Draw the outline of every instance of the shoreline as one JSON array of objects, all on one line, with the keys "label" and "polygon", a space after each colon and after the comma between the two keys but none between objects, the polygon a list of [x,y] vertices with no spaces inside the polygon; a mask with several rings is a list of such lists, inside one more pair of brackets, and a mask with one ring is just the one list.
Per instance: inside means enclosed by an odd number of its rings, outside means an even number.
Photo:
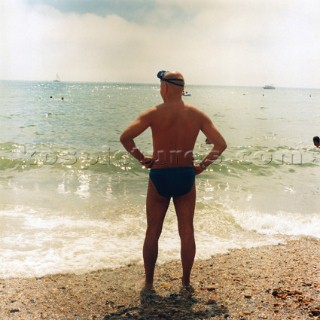
[{"label": "shoreline", "polygon": [[320,319],[320,239],[306,237],[298,240],[292,240],[282,244],[230,250],[227,254],[217,254],[206,260],[195,260],[191,278],[193,291],[181,290],[181,268],[180,261],[173,261],[157,266],[155,273],[155,293],[147,293],[142,290],[144,275],[143,266],[134,264],[116,269],[105,269],[79,275],[75,274],[57,274],[34,278],[12,278],[0,280],[0,320],[19,319],[27,320],[42,319],[84,320],[93,319],[196,319],[286,319]]}]

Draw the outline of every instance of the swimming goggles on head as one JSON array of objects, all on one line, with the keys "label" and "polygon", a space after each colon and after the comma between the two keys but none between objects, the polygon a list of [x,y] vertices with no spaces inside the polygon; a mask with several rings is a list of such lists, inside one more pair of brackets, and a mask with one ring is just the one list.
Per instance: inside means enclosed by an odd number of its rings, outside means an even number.
[{"label": "swimming goggles on head", "polygon": [[184,81],[183,79],[175,78],[164,78],[165,74],[168,71],[163,70],[158,72],[157,77],[162,81],[164,81],[174,85],[183,87],[184,85]]}]

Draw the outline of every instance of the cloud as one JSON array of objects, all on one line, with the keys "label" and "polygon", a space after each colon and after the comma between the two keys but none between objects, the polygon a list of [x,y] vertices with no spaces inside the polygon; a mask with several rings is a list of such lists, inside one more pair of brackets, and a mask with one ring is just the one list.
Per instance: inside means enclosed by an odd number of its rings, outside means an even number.
[{"label": "cloud", "polygon": [[142,18],[145,13],[153,8],[154,4],[154,0],[147,0],[149,1],[141,0],[26,0],[26,3],[30,6],[45,5],[50,6],[63,13],[68,13],[85,14],[89,13],[100,16],[113,15],[118,15],[122,16],[126,19],[131,20],[137,20]]},{"label": "cloud", "polygon": [[[0,31],[1,41],[0,47],[1,53],[0,69],[5,78],[51,80],[58,71],[63,80],[82,81],[156,82],[155,73],[160,69],[182,70],[188,82],[202,84],[245,85],[262,85],[269,82],[281,86],[305,86],[320,87],[320,80],[313,71],[320,68],[320,30],[320,10],[317,0],[307,0],[302,3],[297,0],[270,1],[201,0],[141,1],[117,1],[118,5],[111,10],[110,2],[100,1],[80,1],[74,10],[70,10],[72,1],[45,0],[11,1],[7,0],[1,3],[0,20],[3,26]],[[110,5],[103,8],[102,3]]]}]

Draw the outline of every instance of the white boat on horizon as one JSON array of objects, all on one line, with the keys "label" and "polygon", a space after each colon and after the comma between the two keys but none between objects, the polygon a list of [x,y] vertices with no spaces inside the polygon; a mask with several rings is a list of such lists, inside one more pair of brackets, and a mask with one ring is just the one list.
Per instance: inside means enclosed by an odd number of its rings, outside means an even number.
[{"label": "white boat on horizon", "polygon": [[55,82],[61,82],[59,75],[60,74],[56,74],[56,79],[52,81]]},{"label": "white boat on horizon", "polygon": [[182,95],[185,96],[191,96],[190,92],[189,94],[188,91],[183,91]]},{"label": "white boat on horizon", "polygon": [[265,89],[274,89],[276,88],[272,85],[266,85],[262,88]]}]

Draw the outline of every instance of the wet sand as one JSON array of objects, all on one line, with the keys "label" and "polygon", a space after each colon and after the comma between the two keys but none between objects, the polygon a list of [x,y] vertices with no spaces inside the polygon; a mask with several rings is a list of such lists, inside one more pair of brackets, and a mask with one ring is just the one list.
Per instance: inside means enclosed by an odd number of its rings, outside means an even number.
[{"label": "wet sand", "polygon": [[142,290],[144,272],[142,265],[130,265],[117,269],[106,269],[80,275],[68,274],[53,275],[37,278],[0,280],[0,320],[21,319],[25,320],[44,319],[82,320],[95,319],[247,319],[320,319],[320,241],[312,238],[306,238],[272,246],[266,246],[248,249],[237,249],[224,254],[218,254],[207,260],[196,260],[192,274],[193,290],[181,289],[180,281],[181,271],[180,261],[175,261],[156,266],[155,292],[146,292]]}]

